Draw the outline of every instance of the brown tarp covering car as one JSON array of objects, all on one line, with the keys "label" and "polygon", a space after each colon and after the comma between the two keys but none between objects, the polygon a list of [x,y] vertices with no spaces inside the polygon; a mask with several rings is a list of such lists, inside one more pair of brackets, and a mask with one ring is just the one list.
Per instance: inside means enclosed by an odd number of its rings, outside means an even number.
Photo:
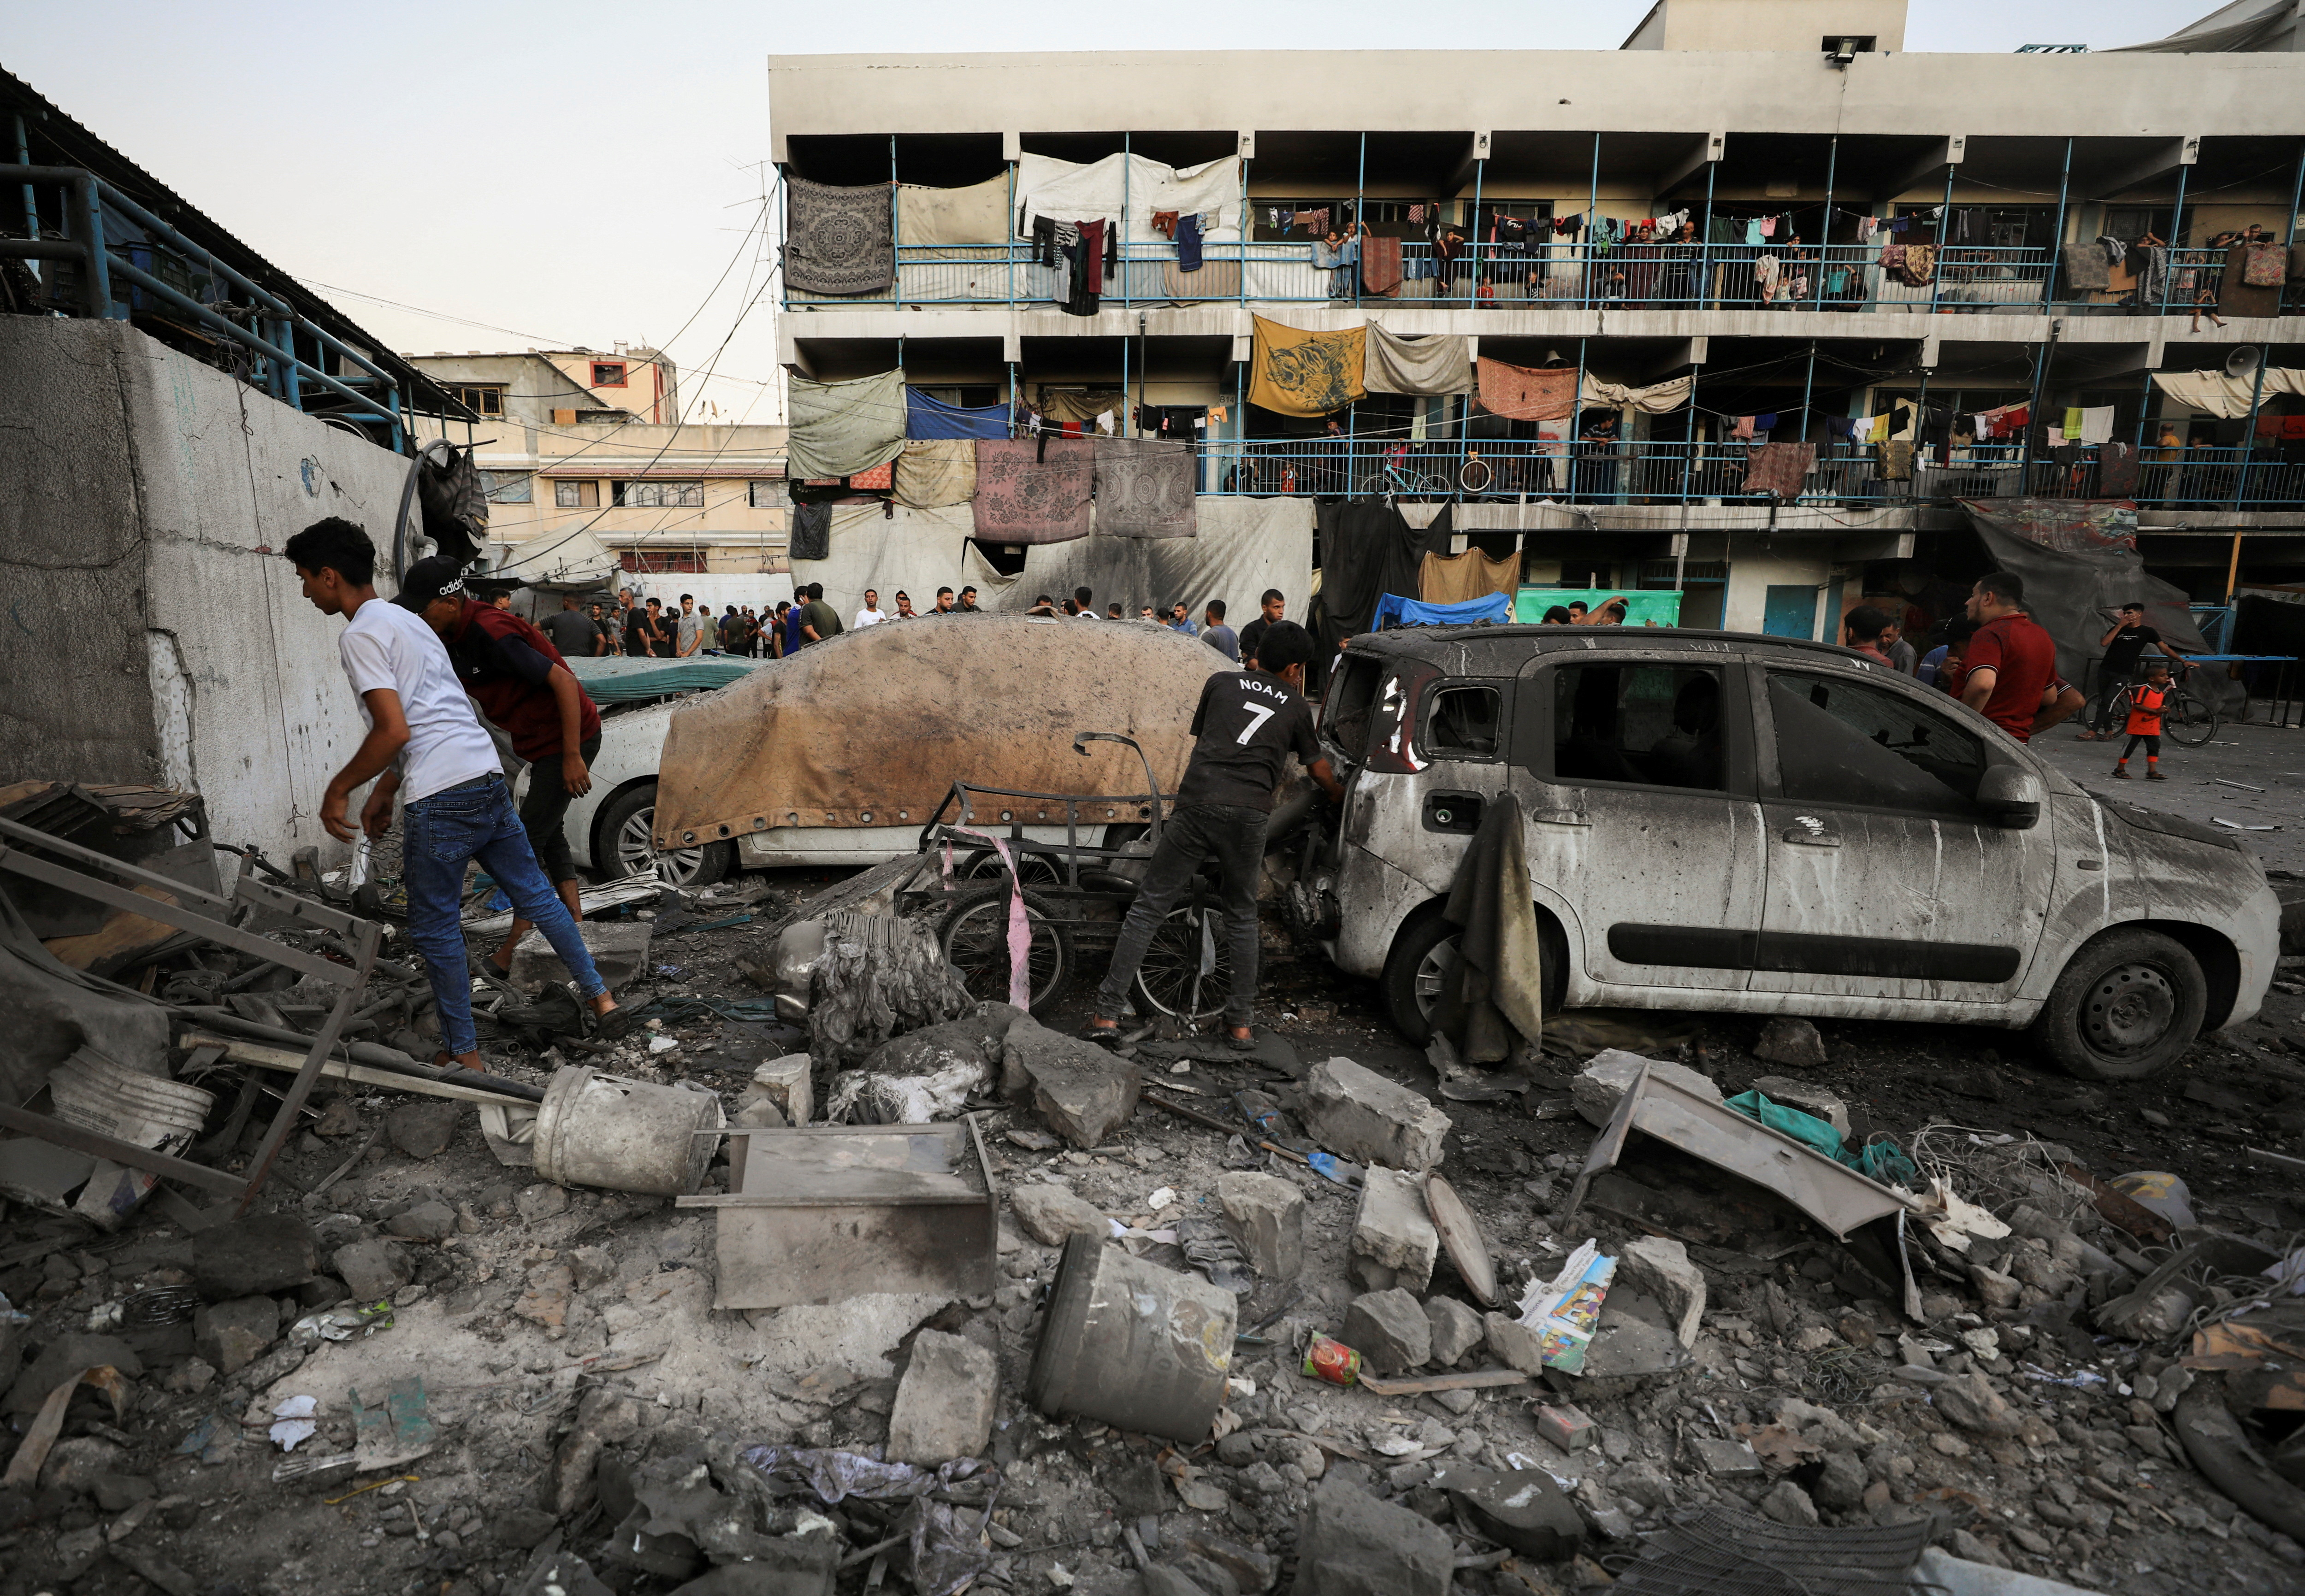
[{"label": "brown tarp covering car", "polygon": [[[1121,795],[1144,792],[1144,768],[1125,746],[1093,743],[1086,758],[1072,751],[1076,731],[1123,733],[1142,743],[1163,794],[1174,793],[1191,751],[1190,723],[1206,678],[1228,663],[1203,642],[1140,622],[987,615],[918,618],[851,631],[682,705],[674,714],[660,761],[655,821],[660,846],[690,845],[771,828],[924,824],[955,782],[1048,793]],[[1018,812],[1017,821],[1040,824],[1039,815]]]}]

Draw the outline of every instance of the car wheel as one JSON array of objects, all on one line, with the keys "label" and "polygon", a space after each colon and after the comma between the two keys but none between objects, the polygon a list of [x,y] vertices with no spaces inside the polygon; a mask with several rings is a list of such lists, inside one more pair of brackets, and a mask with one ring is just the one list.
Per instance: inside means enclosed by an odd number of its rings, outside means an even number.
[{"label": "car wheel", "polygon": [[2042,1049],[2067,1073],[2089,1080],[2137,1080],[2155,1074],[2177,1058],[2199,1036],[2207,1006],[2207,981],[2194,955],[2164,933],[2138,928],[2110,930],[2091,940],[2073,956],[2055,983],[2034,1029]]},{"label": "car wheel", "polygon": [[594,853],[615,879],[651,871],[665,883],[681,887],[708,886],[724,879],[735,866],[736,844],[725,840],[698,846],[659,851],[653,844],[652,830],[656,783],[641,783],[611,802],[600,822],[600,836],[604,845]]},{"label": "car wheel", "polygon": [[[1433,1014],[1458,966],[1460,930],[1443,917],[1437,907],[1408,921],[1398,936],[1379,981],[1390,1019],[1405,1038],[1420,1047],[1430,1040],[1433,1032]],[[1541,909],[1536,915],[1541,967],[1540,1012],[1549,1015],[1562,1008],[1567,985],[1567,943],[1550,913]]]}]

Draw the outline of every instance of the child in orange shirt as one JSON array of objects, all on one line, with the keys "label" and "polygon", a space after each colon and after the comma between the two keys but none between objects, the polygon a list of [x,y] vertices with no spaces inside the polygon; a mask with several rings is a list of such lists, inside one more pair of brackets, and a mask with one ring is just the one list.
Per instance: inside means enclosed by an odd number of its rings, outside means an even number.
[{"label": "child in orange shirt", "polygon": [[2116,778],[2129,779],[2128,760],[2140,743],[2146,747],[2148,780],[2167,779],[2158,768],[2164,709],[2170,685],[2170,672],[2166,662],[2156,661],[2148,669],[2146,680],[2130,689],[2130,709],[2126,722],[2127,743],[2113,774]]}]

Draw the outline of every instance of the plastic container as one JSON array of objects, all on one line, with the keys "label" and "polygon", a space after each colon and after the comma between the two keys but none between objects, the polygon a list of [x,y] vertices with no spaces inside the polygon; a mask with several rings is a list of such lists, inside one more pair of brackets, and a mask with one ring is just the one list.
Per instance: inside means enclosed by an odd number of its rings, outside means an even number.
[{"label": "plastic container", "polygon": [[726,1122],[719,1098],[711,1093],[603,1075],[586,1066],[565,1066],[557,1071],[540,1107],[533,1142],[534,1167],[539,1176],[554,1183],[664,1196],[691,1195],[700,1187],[716,1152],[717,1138],[698,1133],[722,1129]]},{"label": "plastic container", "polygon": [[1177,1273],[1131,1256],[1093,1235],[1076,1235],[1067,1239],[1028,1380],[1027,1395],[1036,1406],[1051,1416],[1079,1414],[1121,1428],[1190,1443],[1207,1438],[1225,1393],[1236,1329],[1238,1298],[1198,1277]]},{"label": "plastic container", "polygon": [[[50,1073],[48,1087],[56,1119],[169,1154],[181,1154],[197,1139],[215,1102],[213,1092],[129,1068],[84,1045]],[[71,1210],[106,1230],[115,1230],[156,1186],[158,1176],[97,1157]]]}]

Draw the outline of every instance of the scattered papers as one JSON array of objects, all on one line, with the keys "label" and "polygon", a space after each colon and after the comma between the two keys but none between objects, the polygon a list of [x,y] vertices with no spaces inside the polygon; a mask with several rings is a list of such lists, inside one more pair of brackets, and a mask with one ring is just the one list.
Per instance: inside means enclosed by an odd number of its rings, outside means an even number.
[{"label": "scattered papers", "polygon": [[1617,1260],[1599,1253],[1596,1241],[1587,1240],[1570,1253],[1558,1274],[1549,1282],[1533,1282],[1521,1300],[1518,1322],[1540,1335],[1542,1363],[1569,1374],[1580,1373],[1600,1313],[1602,1304],[1616,1270]]},{"label": "scattered papers", "polygon": [[270,1439],[285,1451],[293,1452],[300,1443],[311,1438],[316,1432],[317,1397],[306,1395],[286,1397],[272,1410],[276,1422],[269,1428]]},{"label": "scattered papers", "polygon": [[1996,1240],[2011,1235],[2010,1227],[1985,1209],[1956,1195],[1942,1177],[1933,1179],[1926,1195],[1919,1200],[1919,1215],[1935,1240],[1954,1252],[1967,1252],[1971,1237]]}]

